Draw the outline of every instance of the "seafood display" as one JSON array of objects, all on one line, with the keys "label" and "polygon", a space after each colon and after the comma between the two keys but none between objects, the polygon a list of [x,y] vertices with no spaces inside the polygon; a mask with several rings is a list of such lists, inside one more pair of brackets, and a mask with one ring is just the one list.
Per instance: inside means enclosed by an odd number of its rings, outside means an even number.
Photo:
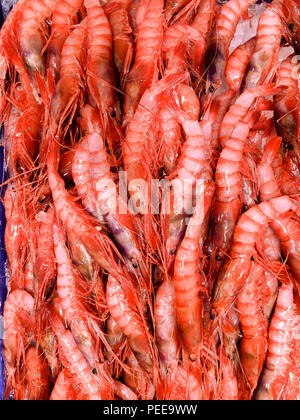
[{"label": "seafood display", "polygon": [[[300,55],[300,0],[276,0],[258,5],[255,0],[18,0],[0,30],[0,110],[6,179],[1,186],[6,221],[5,234],[7,295],[3,310],[4,335],[2,352],[5,384],[4,400],[300,400]],[[247,21],[252,29],[246,38],[243,29]]]}]

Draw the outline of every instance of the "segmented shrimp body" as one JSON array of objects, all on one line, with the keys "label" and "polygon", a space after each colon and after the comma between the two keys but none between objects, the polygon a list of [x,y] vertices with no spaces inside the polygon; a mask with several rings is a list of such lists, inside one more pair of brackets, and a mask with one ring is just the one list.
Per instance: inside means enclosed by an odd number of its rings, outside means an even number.
[{"label": "segmented shrimp body", "polygon": [[20,50],[25,63],[34,78],[37,70],[41,75],[45,76],[45,67],[44,58],[42,53],[46,40],[44,35],[43,37],[43,25],[45,24],[46,20],[50,18],[57,4],[57,0],[42,1],[36,2],[33,0],[27,2],[24,8],[20,19],[18,31],[20,46]]},{"label": "segmented shrimp body", "polygon": [[256,43],[256,38],[251,38],[250,40],[238,47],[236,49],[230,56],[225,70],[227,83],[230,89],[237,91],[240,89],[248,64],[254,50]]},{"label": "segmented shrimp body", "polygon": [[31,346],[27,350],[25,354],[24,367],[26,368],[24,382],[19,390],[17,389],[14,396],[16,400],[48,400],[50,393],[50,378],[49,369],[47,361],[45,357],[39,348],[35,348]]},{"label": "segmented shrimp body", "polygon": [[258,400],[280,400],[283,392],[288,380],[288,374],[291,363],[293,328],[295,324],[295,318],[293,296],[293,286],[283,284],[280,288],[275,311],[270,325],[268,339],[268,351],[265,365],[255,397]]},{"label": "segmented shrimp body", "polygon": [[69,35],[72,27],[72,24],[76,23],[76,14],[78,10],[83,2],[83,0],[64,0],[57,3],[52,15],[51,38],[47,48],[47,68],[53,72],[54,79],[57,81],[60,73],[61,55],[64,43]]},{"label": "segmented shrimp body", "polygon": [[106,15],[98,0],[85,0],[84,3],[87,9],[88,54],[87,59],[87,80],[91,96],[105,118],[109,115],[113,115],[116,111],[116,98],[114,88],[116,81],[116,73],[112,58],[112,32],[110,24]]},{"label": "segmented shrimp body", "polygon": [[35,266],[35,274],[38,280],[37,296],[39,301],[44,301],[52,290],[53,284],[56,274],[56,265],[54,252],[53,235],[54,213],[53,209],[49,208],[46,212],[42,212],[38,214],[39,228],[37,242],[37,256]]},{"label": "segmented shrimp body", "polygon": [[240,322],[243,335],[239,347],[240,360],[252,394],[257,385],[263,366],[267,349],[267,321],[263,312],[261,293],[261,288],[264,281],[264,268],[255,262],[251,274],[242,290],[239,294],[237,300],[237,308],[239,315]]},{"label": "segmented shrimp body", "polygon": [[59,374],[57,378],[53,389],[50,396],[50,400],[76,400],[77,398],[77,393],[76,391],[72,385],[69,378],[67,374],[67,370],[63,369]]},{"label": "segmented shrimp body", "polygon": [[85,399],[92,400],[100,400],[102,399],[101,395],[100,380],[93,374],[91,369],[78,347],[71,332],[65,328],[58,315],[57,315],[53,309],[50,313],[50,324],[58,339],[58,346],[60,358],[64,367],[67,369],[70,374],[70,378],[71,384],[80,389],[80,393]]},{"label": "segmented shrimp body", "polygon": [[200,236],[205,220],[206,214],[209,210],[214,190],[212,185],[209,189],[205,190],[198,199],[197,206],[187,228],[185,236],[178,250],[175,261],[174,270],[174,282],[175,298],[177,326],[180,339],[184,349],[192,360],[196,360],[199,356],[201,341],[203,337],[202,314],[202,300],[200,293],[204,283],[203,278],[199,272]]},{"label": "segmented shrimp body", "polygon": [[275,0],[272,5],[268,6],[261,16],[259,22],[257,33],[257,40],[255,50],[251,57],[244,81],[244,86],[246,89],[250,89],[262,84],[267,81],[271,81],[277,69],[279,56],[279,51],[281,39],[285,31],[285,20],[288,24],[291,19],[291,11],[292,9],[287,0]]},{"label": "segmented shrimp body", "polygon": [[9,294],[5,302],[4,309],[4,315],[3,317],[5,332],[3,340],[3,356],[6,369],[7,379],[9,385],[15,373],[16,368],[19,369],[20,361],[25,352],[25,348],[28,340],[28,334],[31,330],[30,325],[30,320],[34,312],[34,299],[26,290],[16,289]]},{"label": "segmented shrimp body", "polygon": [[243,286],[250,273],[251,267],[251,258],[256,252],[255,247],[261,240],[261,236],[271,222],[272,228],[275,221],[283,214],[296,209],[295,201],[289,197],[285,196],[281,196],[253,207],[246,212],[241,216],[235,229],[232,246],[230,254],[231,259],[223,267],[218,277],[218,280],[215,288],[213,306],[216,314],[223,316],[234,301],[236,296]]},{"label": "segmented shrimp body", "polygon": [[238,400],[239,394],[238,384],[237,379],[235,375],[232,361],[227,357],[222,350],[220,361],[220,374],[221,378],[220,385],[220,400],[227,400],[231,401]]},{"label": "segmented shrimp body", "polygon": [[166,1],[165,10],[166,8],[165,14],[167,22],[182,9],[189,3],[189,0],[168,0]]},{"label": "segmented shrimp body", "polygon": [[161,0],[143,0],[139,6],[137,18],[138,24],[138,31],[136,47],[135,61],[133,66],[128,75],[125,87],[125,92],[124,105],[123,109],[124,113],[123,123],[126,127],[131,120],[145,91],[150,88],[153,82],[157,81],[158,75],[158,66],[161,55],[161,50],[163,31],[163,14],[164,2]]},{"label": "segmented shrimp body", "polygon": [[231,0],[223,5],[217,18],[214,33],[212,36],[210,45],[207,52],[207,57],[211,63],[208,72],[208,84],[213,87],[215,93],[221,86],[226,65],[228,60],[229,48],[230,43],[233,37],[238,23],[241,16],[245,14],[251,4],[255,3],[255,0]]},{"label": "segmented shrimp body", "polygon": [[151,335],[143,321],[140,314],[133,308],[125,294],[119,282],[111,276],[110,276],[108,280],[106,294],[107,304],[110,312],[113,318],[119,326],[126,337],[133,352],[143,369],[149,374],[152,372],[153,364],[153,358],[150,343]]},{"label": "segmented shrimp body", "polygon": [[132,30],[129,19],[129,15],[127,9],[128,0],[114,1],[110,1],[105,10],[111,25],[113,38],[113,49],[114,61],[120,75],[121,82],[121,86],[124,86],[127,74],[129,72],[133,56],[133,43]]},{"label": "segmented shrimp body", "polygon": [[195,28],[201,32],[205,40],[207,40],[207,38],[213,28],[214,22],[217,16],[217,9],[216,0],[201,0],[196,13],[194,17],[191,25]]}]

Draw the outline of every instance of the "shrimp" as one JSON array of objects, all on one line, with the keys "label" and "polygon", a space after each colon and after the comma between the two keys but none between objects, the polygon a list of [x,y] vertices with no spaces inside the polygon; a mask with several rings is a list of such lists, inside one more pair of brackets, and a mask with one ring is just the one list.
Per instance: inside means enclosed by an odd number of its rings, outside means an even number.
[{"label": "shrimp", "polygon": [[78,10],[83,2],[83,0],[64,0],[58,2],[53,12],[52,18],[51,33],[51,37],[47,47],[47,69],[49,69],[53,72],[54,80],[57,81],[60,73],[61,57],[63,46],[70,33],[72,24],[76,23],[76,14]]},{"label": "shrimp", "polygon": [[73,197],[65,190],[64,182],[58,173],[58,160],[57,156],[58,152],[56,144],[52,144],[49,153],[47,163],[49,185],[51,189],[55,208],[57,214],[63,223],[67,231],[72,231],[75,235],[85,247],[87,251],[101,267],[108,271],[112,268],[111,263],[114,264],[114,258],[112,254],[113,245],[105,233],[96,229],[95,225],[86,214],[82,208],[81,208],[75,203]]},{"label": "shrimp", "polygon": [[113,49],[114,61],[120,75],[121,83],[121,87],[124,87],[127,75],[130,69],[133,56],[133,44],[132,29],[130,25],[129,17],[127,9],[128,0],[115,0],[117,1],[112,1],[105,7],[105,11],[107,14],[112,28],[113,42]]},{"label": "shrimp", "polygon": [[[84,195],[89,208],[92,208],[92,213],[96,214],[101,221],[104,217],[113,236],[120,248],[124,257],[129,259],[135,265],[141,260],[141,256],[137,239],[134,233],[135,229],[133,215],[129,213],[126,203],[120,197],[116,190],[116,186],[113,179],[107,159],[105,147],[102,137],[99,133],[94,131],[84,137],[77,147],[74,158],[72,172],[75,183],[79,188],[79,192]],[[86,184],[87,179],[89,183]]]},{"label": "shrimp", "polygon": [[128,387],[119,381],[118,380],[114,380],[113,383],[113,388],[115,395],[119,398],[123,400],[136,400],[138,399],[135,393]]},{"label": "shrimp", "polygon": [[198,359],[203,336],[202,317],[202,299],[199,293],[202,291],[204,281],[202,276],[199,272],[199,268],[200,244],[199,239],[206,216],[209,210],[214,192],[214,187],[213,185],[204,190],[198,198],[198,202],[194,213],[190,221],[184,238],[177,253],[174,266],[174,279],[175,301],[177,326],[180,339],[184,349],[192,361]]},{"label": "shrimp", "polygon": [[240,88],[250,59],[255,47],[256,43],[256,39],[255,37],[238,47],[236,49],[230,56],[225,70],[226,78],[229,88],[237,92]]},{"label": "shrimp", "polygon": [[242,93],[231,107],[224,117],[220,129],[220,143],[223,148],[230,137],[232,133],[238,122],[244,118],[248,112],[249,109],[257,98],[270,95],[275,94],[280,90],[280,88],[276,88],[272,84],[265,85],[252,89],[246,91]]},{"label": "shrimp", "polygon": [[69,247],[72,260],[83,277],[87,279],[90,283],[94,276],[96,269],[94,261],[90,254],[87,251],[85,247],[75,234],[71,230],[67,232],[67,234]]},{"label": "shrimp", "polygon": [[144,323],[140,315],[132,306],[120,284],[116,279],[109,275],[106,292],[106,296],[108,308],[113,318],[127,338],[129,345],[141,366],[148,374],[151,374],[153,367],[153,357],[151,347],[152,341],[152,337]]},{"label": "shrimp", "polygon": [[209,65],[207,86],[206,90],[208,93],[209,89],[213,92],[213,96],[220,92],[220,88],[222,84],[224,72],[228,61],[229,50],[229,46],[234,35],[238,23],[241,16],[245,14],[251,4],[255,3],[255,0],[231,0],[223,5],[217,18],[214,31],[211,37],[210,44],[207,51],[207,62]]},{"label": "shrimp", "polygon": [[212,237],[212,255],[213,259],[212,270],[210,274],[212,278],[216,275],[225,256],[229,251],[235,226],[242,210],[243,202],[242,179],[241,172],[243,157],[243,152],[250,129],[250,119],[248,115],[244,120],[239,122],[233,132],[222,151],[217,165],[215,177],[216,183],[216,193],[212,211],[212,217],[211,219],[212,229],[211,233]]},{"label": "shrimp", "polygon": [[263,366],[267,350],[267,321],[263,312],[261,294],[261,288],[264,281],[264,268],[255,262],[249,279],[239,294],[237,300],[237,308],[239,315],[240,322],[243,335],[239,347],[240,360],[250,388],[251,397],[256,388]]},{"label": "shrimp", "polygon": [[[116,83],[116,71],[112,59],[112,32],[110,24],[106,15],[98,0],[84,0],[87,11],[88,52],[87,59],[87,81],[91,96],[99,109],[102,116],[106,122],[107,116],[111,116],[117,112],[117,105],[114,87]],[[103,123],[103,128],[106,129],[106,124]]]},{"label": "shrimp", "polygon": [[158,80],[158,66],[161,55],[161,51],[163,32],[163,12],[164,4],[163,0],[143,0],[139,6],[137,19],[138,21],[138,30],[135,60],[134,64],[127,77],[125,88],[125,93],[123,109],[124,116],[123,119],[123,125],[126,127],[131,121],[142,97],[146,90],[150,88],[154,82]]},{"label": "shrimp", "polygon": [[65,42],[62,51],[60,71],[60,78],[52,98],[50,108],[50,114],[51,120],[50,133],[55,136],[57,128],[59,122],[64,120],[68,114],[72,114],[75,110],[77,105],[81,101],[80,96],[82,93],[82,83],[83,73],[82,69],[84,56],[83,45],[86,33],[86,20],[83,20],[71,33]]},{"label": "shrimp", "polygon": [[158,110],[160,102],[160,95],[173,89],[176,85],[184,80],[186,75],[181,73],[179,74],[172,74],[162,79],[151,88],[144,93],[136,112],[127,130],[125,141],[123,145],[123,150],[124,168],[127,173],[129,195],[136,197],[136,202],[140,202],[139,208],[144,210],[147,198],[144,186],[144,181],[149,179],[149,168],[151,165],[150,156],[149,133],[155,120],[155,116]]},{"label": "shrimp", "polygon": [[165,10],[165,14],[167,22],[169,22],[172,18],[175,15],[182,9],[191,1],[189,0],[166,0]]},{"label": "shrimp", "polygon": [[77,398],[77,393],[73,386],[72,385],[67,373],[67,369],[63,369],[59,374],[57,378],[53,389],[50,396],[50,400],[76,400]]},{"label": "shrimp", "polygon": [[260,17],[257,32],[257,40],[255,49],[250,60],[243,84],[245,89],[251,89],[266,82],[271,81],[273,78],[277,69],[281,39],[285,31],[284,22],[288,24],[292,17],[292,9],[289,4],[289,0],[276,0],[269,5]]},{"label": "shrimp", "polygon": [[174,283],[167,279],[160,286],[157,291],[155,299],[155,324],[156,340],[159,352],[159,356],[163,366],[170,368],[176,364],[179,348],[178,336],[176,322]]},{"label": "shrimp", "polygon": [[207,40],[209,34],[213,26],[217,15],[217,11],[216,0],[201,0],[196,13],[194,17],[191,25],[195,28],[201,32],[205,40]]},{"label": "shrimp", "polygon": [[219,317],[224,317],[228,310],[235,300],[237,295],[245,283],[251,271],[251,259],[256,253],[256,245],[261,240],[261,236],[266,230],[270,223],[274,230],[274,222],[286,212],[293,211],[297,208],[296,202],[288,196],[281,196],[253,207],[246,212],[241,216],[235,229],[230,255],[231,259],[226,262],[219,275],[214,293],[213,304],[213,312]]},{"label": "shrimp", "polygon": [[65,237],[61,227],[57,223],[53,225],[53,233],[55,254],[57,263],[57,292],[63,315],[67,325],[69,325],[78,347],[89,363],[91,367],[95,367],[97,361],[97,357],[95,348],[96,344],[93,334],[93,327],[92,316],[80,299],[80,293],[84,294],[86,291],[83,287],[83,282],[78,273],[72,264],[68,251],[65,245]]},{"label": "shrimp", "polygon": [[123,374],[124,380],[128,387],[132,389],[138,397],[144,400],[153,400],[155,393],[155,389],[152,383],[149,379],[144,372],[144,370],[140,367],[139,363],[131,351],[126,359],[126,365],[131,370],[126,369]]},{"label": "shrimp", "polygon": [[[164,200],[162,214],[165,239],[165,247],[168,254],[174,254],[182,238],[185,228],[185,219],[191,208],[193,195],[192,191],[197,180],[203,180],[205,184],[209,185],[212,180],[212,169],[209,162],[209,150],[204,135],[205,127],[205,123],[200,123],[197,121],[190,120],[186,114],[177,107],[174,111],[183,128],[186,136],[186,140],[182,148],[181,154],[175,172],[171,175],[175,178],[172,181],[171,189],[166,196]],[[170,209],[166,208],[169,204]],[[179,190],[179,198],[177,195]]]},{"label": "shrimp", "polygon": [[52,308],[49,314],[51,326],[57,337],[58,341],[58,346],[60,359],[63,365],[68,371],[70,374],[70,381],[73,386],[80,388],[80,394],[89,400],[102,400],[101,391],[101,385],[99,379],[93,373],[88,363],[80,351],[70,331],[66,329],[61,320],[55,311]]},{"label": "shrimp", "polygon": [[38,71],[43,76],[45,76],[45,64],[43,54],[43,50],[46,42],[45,35],[43,35],[43,25],[45,24],[46,20],[50,18],[57,4],[57,0],[40,0],[38,3],[33,0],[27,1],[27,3],[22,12],[22,15],[20,19],[18,31],[18,36],[21,54],[26,65],[33,79],[35,78],[35,72]]},{"label": "shrimp", "polygon": [[238,384],[237,379],[234,373],[232,361],[226,356],[222,349],[220,360],[220,375],[221,379],[220,384],[220,394],[221,392],[220,399],[223,400],[238,400],[239,391],[238,388]]},{"label": "shrimp", "polygon": [[186,370],[183,366],[179,365],[173,368],[169,373],[163,388],[161,395],[156,396],[158,400],[193,400],[198,401],[203,399],[203,393],[202,388],[197,377],[191,372]]},{"label": "shrimp", "polygon": [[25,355],[25,350],[28,340],[28,334],[32,331],[30,322],[34,313],[34,299],[26,290],[16,289],[9,294],[5,302],[3,319],[5,332],[3,340],[3,356],[7,378],[7,391],[9,391],[10,386],[15,384],[15,376],[19,371],[21,358]]},{"label": "shrimp", "polygon": [[284,389],[287,384],[289,371],[291,363],[292,343],[293,329],[295,322],[295,317],[293,297],[293,286],[284,284],[280,288],[275,311],[269,328],[268,345],[268,351],[265,366],[255,396],[256,400],[277,400],[281,399]]},{"label": "shrimp", "polygon": [[35,266],[35,274],[38,279],[37,301],[42,302],[47,298],[53,287],[56,274],[56,266],[53,241],[53,226],[55,218],[53,209],[49,208],[46,212],[39,213],[37,217],[39,222],[39,231],[37,241],[37,254]]},{"label": "shrimp", "polygon": [[25,354],[25,360],[23,361],[25,370],[24,384],[22,384],[21,389],[17,390],[14,396],[16,400],[48,400],[50,393],[50,378],[48,365],[46,360],[43,354],[39,348],[35,348],[31,346],[27,350]]}]

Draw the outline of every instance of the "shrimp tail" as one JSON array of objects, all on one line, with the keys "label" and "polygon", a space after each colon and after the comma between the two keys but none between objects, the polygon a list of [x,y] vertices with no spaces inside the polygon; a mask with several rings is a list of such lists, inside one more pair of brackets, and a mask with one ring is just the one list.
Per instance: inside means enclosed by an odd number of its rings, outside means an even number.
[{"label": "shrimp tail", "polygon": [[270,166],[273,162],[277,155],[281,146],[282,138],[277,136],[270,139],[266,145],[265,148],[263,156],[261,160],[260,165],[265,166]]}]

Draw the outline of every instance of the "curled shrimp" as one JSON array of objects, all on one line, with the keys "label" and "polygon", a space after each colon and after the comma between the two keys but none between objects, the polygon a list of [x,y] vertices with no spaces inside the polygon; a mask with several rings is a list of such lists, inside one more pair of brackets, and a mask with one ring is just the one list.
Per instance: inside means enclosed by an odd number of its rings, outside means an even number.
[{"label": "curled shrimp", "polygon": [[288,380],[288,376],[291,363],[293,329],[295,322],[295,317],[293,295],[293,286],[283,284],[280,288],[275,311],[270,325],[268,337],[268,351],[265,366],[255,396],[256,400],[280,400]]},{"label": "curled shrimp", "polygon": [[237,25],[241,16],[245,14],[251,4],[255,3],[255,0],[231,0],[223,5],[217,18],[214,32],[211,38],[210,44],[207,51],[207,58],[209,65],[208,74],[207,91],[211,90],[214,96],[218,92],[221,86],[225,69],[228,59],[230,42],[233,38]]},{"label": "curled shrimp", "polygon": [[262,302],[261,291],[264,280],[264,268],[256,263],[254,263],[254,267],[251,271],[251,274],[245,285],[239,294],[237,300],[237,309],[239,314],[239,318],[243,335],[239,347],[240,360],[242,365],[243,370],[249,384],[251,397],[256,388],[263,366],[267,349],[267,321],[262,309]]},{"label": "curled shrimp", "polygon": [[125,88],[125,94],[123,110],[124,114],[123,123],[126,127],[130,123],[141,99],[144,93],[158,78],[158,67],[161,56],[161,49],[163,33],[163,12],[164,2],[161,0],[142,0],[139,6],[137,18],[138,24],[138,33],[137,38],[135,59],[134,64],[127,77]]},{"label": "curled shrimp", "polygon": [[59,77],[60,71],[61,59],[61,55],[64,43],[69,35],[73,23],[76,23],[76,14],[81,5],[83,0],[65,0],[57,2],[57,3],[52,15],[51,36],[50,41],[47,47],[47,69],[49,69],[53,72],[54,80],[57,81]]},{"label": "curled shrimp", "polygon": [[70,331],[66,329],[63,323],[53,308],[51,309],[50,316],[50,321],[51,327],[55,333],[58,340],[58,348],[61,362],[70,374],[70,380],[72,385],[80,389],[80,395],[89,400],[102,400],[101,391],[101,384],[99,379],[92,373],[92,369],[80,351]]},{"label": "curled shrimp", "polygon": [[106,293],[107,304],[110,312],[113,318],[119,326],[126,337],[133,352],[143,369],[149,374],[151,374],[153,367],[153,357],[151,347],[152,338],[150,332],[146,329],[149,328],[145,325],[141,316],[132,306],[120,284],[116,279],[111,276],[109,276]]},{"label": "curled shrimp", "polygon": [[199,272],[200,236],[206,216],[209,210],[214,191],[214,186],[210,186],[198,197],[198,202],[194,213],[190,221],[184,238],[178,250],[175,261],[174,270],[174,283],[177,327],[180,339],[184,349],[192,361],[199,359],[201,343],[203,337],[202,316],[202,299],[200,293],[203,288],[203,278]]}]

